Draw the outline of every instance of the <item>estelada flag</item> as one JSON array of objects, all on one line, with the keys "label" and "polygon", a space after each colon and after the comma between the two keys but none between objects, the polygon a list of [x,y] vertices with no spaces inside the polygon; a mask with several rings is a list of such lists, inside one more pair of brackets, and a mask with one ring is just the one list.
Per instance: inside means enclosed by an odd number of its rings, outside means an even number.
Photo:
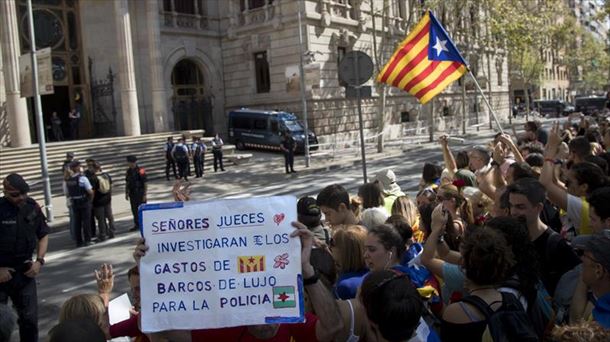
[{"label": "estelada flag", "polygon": [[239,273],[260,272],[265,271],[265,256],[238,256],[238,265]]},{"label": "estelada flag", "polygon": [[437,20],[431,11],[428,11],[397,49],[377,77],[377,81],[402,89],[417,97],[420,103],[424,104],[446,88],[449,84],[462,76],[468,69],[467,64],[441,24]]}]

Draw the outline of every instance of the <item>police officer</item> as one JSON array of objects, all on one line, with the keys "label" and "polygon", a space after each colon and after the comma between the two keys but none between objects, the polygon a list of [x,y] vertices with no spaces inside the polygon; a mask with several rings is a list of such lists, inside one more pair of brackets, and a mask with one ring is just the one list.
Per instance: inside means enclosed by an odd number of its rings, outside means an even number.
[{"label": "police officer", "polygon": [[[28,196],[29,186],[19,174],[9,174],[3,182],[4,197],[0,198],[0,303],[6,304],[10,298],[17,311],[19,318],[20,341],[38,341],[37,291],[35,278],[39,273],[45,262],[44,258],[47,250],[49,229],[45,218],[36,202]],[[36,260],[32,261],[33,250],[36,250]]]},{"label": "police officer", "polygon": [[166,173],[166,180],[169,181],[169,173],[170,167],[172,168],[174,177],[175,179],[179,179],[176,170],[176,164],[173,158],[171,153],[173,149],[174,145],[173,138],[172,136],[168,137],[164,147],[166,162],[165,175]]},{"label": "police officer", "polygon": [[189,154],[188,148],[185,146],[183,138],[179,138],[177,144],[173,148],[171,154],[174,159],[178,165],[179,174],[179,178],[183,178],[188,181]]},{"label": "police officer", "polygon": [[285,164],[285,169],[287,174],[296,172],[294,169],[294,153],[296,149],[296,142],[288,131],[284,135],[283,140],[280,146],[281,150],[284,152]]},{"label": "police officer", "polygon": [[147,201],[147,176],[144,168],[137,165],[137,158],[133,155],[127,157],[128,168],[126,174],[126,188],[125,198],[130,201],[131,209],[134,222],[134,227],[130,229],[131,232],[139,229],[138,207]]},{"label": "police officer", "polygon": [[195,137],[194,143],[192,145],[191,149],[193,156],[193,162],[195,170],[196,178],[202,177],[204,172],[204,160],[205,156],[206,148],[205,144],[201,141],[200,137]]},{"label": "police officer", "polygon": [[91,223],[93,191],[92,185],[87,177],[82,174],[82,169],[80,161],[74,160],[70,165],[70,169],[73,173],[66,181],[67,190],[72,210],[73,226],[76,243],[76,247],[87,246],[91,244]]},{"label": "police officer", "polygon": [[216,134],[212,141],[213,162],[214,166],[214,170],[216,173],[219,165],[221,170],[221,171],[225,171],[224,167],[223,166],[223,155],[222,146],[225,144],[219,135],[220,134]]}]

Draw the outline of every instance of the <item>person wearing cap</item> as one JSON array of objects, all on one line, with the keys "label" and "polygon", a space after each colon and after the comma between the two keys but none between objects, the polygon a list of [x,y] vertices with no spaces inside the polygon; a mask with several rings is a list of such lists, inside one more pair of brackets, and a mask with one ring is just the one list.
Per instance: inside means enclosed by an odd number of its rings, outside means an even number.
[{"label": "person wearing cap", "polygon": [[87,177],[82,174],[81,162],[75,160],[70,165],[70,169],[72,174],[66,181],[66,185],[71,206],[73,222],[71,222],[75,237],[77,247],[87,246],[91,244],[91,229],[93,189],[91,183]]},{"label": "person wearing cap", "polygon": [[196,178],[202,177],[204,172],[204,162],[206,149],[206,145],[202,142],[200,137],[193,137],[194,141],[191,147],[191,149],[193,156],[193,162],[195,170]]},{"label": "person wearing cap", "polygon": [[396,199],[401,196],[406,195],[402,191],[400,187],[396,182],[396,177],[394,173],[391,169],[383,170],[377,173],[374,178],[373,182],[378,183],[381,188],[384,198],[384,207],[388,213],[392,213],[392,206]]},{"label": "person wearing cap", "polygon": [[63,163],[62,166],[62,172],[65,174],[69,169],[70,163],[74,160],[75,154],[72,152],[67,152],[66,154],[66,158]]},{"label": "person wearing cap", "polygon": [[213,157],[214,171],[217,172],[218,166],[220,167],[221,171],[225,171],[223,164],[223,154],[222,147],[224,143],[222,139],[219,135],[220,134],[216,134],[212,140],[212,147]]},{"label": "person wearing cap", "polygon": [[297,203],[297,207],[298,221],[302,223],[313,233],[315,238],[323,242],[327,245],[330,245],[331,234],[329,229],[324,227],[321,222],[321,211],[314,198],[306,196],[299,199]]},{"label": "person wearing cap", "polygon": [[[6,304],[9,298],[16,309],[19,319],[20,341],[38,341],[38,320],[36,283],[35,279],[45,262],[44,258],[47,251],[49,230],[44,216],[38,204],[31,198],[27,196],[30,187],[21,176],[13,173],[7,176],[3,181],[3,188],[4,196],[0,198],[0,304]],[[33,252],[36,251],[36,260],[32,261]]]},{"label": "person wearing cap", "polygon": [[183,138],[179,138],[177,143],[173,147],[171,153],[172,158],[178,164],[179,179],[183,179],[188,181],[188,176],[189,170],[188,172],[189,162],[189,148],[183,143],[185,142]]},{"label": "person wearing cap", "polygon": [[606,229],[591,235],[582,235],[573,239],[573,245],[581,256],[582,264],[581,280],[577,286],[570,309],[570,322],[577,322],[582,319],[595,321],[606,329],[610,329],[610,230]]},{"label": "person wearing cap", "polygon": [[126,174],[125,200],[129,200],[133,217],[134,225],[129,231],[134,231],[139,229],[138,207],[142,204],[147,202],[147,175],[145,169],[141,167],[137,164],[137,158],[133,155],[127,157],[128,168]]}]

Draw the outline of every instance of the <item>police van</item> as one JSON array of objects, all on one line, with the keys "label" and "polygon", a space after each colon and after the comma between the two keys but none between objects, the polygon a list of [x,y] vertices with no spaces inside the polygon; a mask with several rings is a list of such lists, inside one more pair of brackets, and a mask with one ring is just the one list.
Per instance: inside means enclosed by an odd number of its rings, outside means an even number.
[{"label": "police van", "polygon": [[[297,144],[296,152],[304,153],[305,137],[305,129],[294,114],[282,111],[274,111],[242,108],[242,109],[230,111],[228,118],[228,127],[229,141],[236,146],[237,149],[242,150],[248,148],[279,150],[284,134],[290,133]],[[315,133],[310,130],[307,135],[309,140],[309,145],[317,145],[318,141]],[[316,150],[318,146],[312,146],[309,150]]]}]

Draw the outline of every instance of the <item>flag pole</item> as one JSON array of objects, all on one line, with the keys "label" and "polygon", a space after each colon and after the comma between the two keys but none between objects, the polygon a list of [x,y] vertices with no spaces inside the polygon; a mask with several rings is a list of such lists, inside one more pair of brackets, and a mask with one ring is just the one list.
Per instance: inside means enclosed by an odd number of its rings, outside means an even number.
[{"label": "flag pole", "polygon": [[499,131],[499,132],[503,134],[504,132],[498,120],[495,112],[484,93],[483,92],[476,78],[472,73],[472,72],[469,68],[467,69],[469,74],[473,80],[479,92],[490,111],[491,112],[495,122],[498,127]]}]

